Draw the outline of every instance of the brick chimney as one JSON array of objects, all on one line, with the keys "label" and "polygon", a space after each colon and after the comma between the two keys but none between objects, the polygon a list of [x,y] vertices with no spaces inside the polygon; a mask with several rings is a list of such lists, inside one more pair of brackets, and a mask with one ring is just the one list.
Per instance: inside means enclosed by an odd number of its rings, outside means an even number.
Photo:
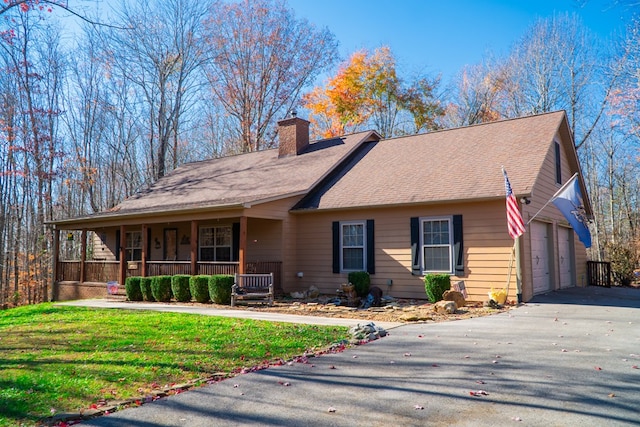
[{"label": "brick chimney", "polygon": [[296,117],[295,113],[292,113],[292,117],[282,120],[278,122],[279,148],[278,158],[299,155],[309,144],[309,121]]}]

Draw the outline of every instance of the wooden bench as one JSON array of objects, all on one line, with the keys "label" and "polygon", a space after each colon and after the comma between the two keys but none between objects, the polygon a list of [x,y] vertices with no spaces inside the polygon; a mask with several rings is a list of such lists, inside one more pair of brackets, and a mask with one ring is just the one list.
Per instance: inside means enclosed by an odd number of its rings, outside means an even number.
[{"label": "wooden bench", "polygon": [[274,294],[274,286],[273,273],[267,274],[236,274],[231,295],[231,306],[233,307],[237,303],[241,301],[248,303],[251,302],[266,302],[269,306],[273,306]]}]

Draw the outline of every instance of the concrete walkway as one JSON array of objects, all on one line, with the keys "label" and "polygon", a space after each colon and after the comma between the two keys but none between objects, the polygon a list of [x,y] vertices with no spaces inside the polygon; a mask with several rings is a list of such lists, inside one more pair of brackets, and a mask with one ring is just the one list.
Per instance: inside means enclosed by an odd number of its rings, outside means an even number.
[{"label": "concrete walkway", "polygon": [[[353,319],[335,318],[289,314],[261,311],[248,309],[242,310],[222,309],[204,306],[193,306],[163,303],[145,303],[139,302],[133,303],[121,301],[105,299],[93,299],[89,300],[81,300],[61,302],[56,304],[62,305],[100,308],[142,310],[149,310],[165,312],[187,313],[214,316],[228,317],[260,320],[291,323],[350,327],[362,323],[369,323],[361,319]],[[402,325],[404,323],[396,322],[374,322],[379,326],[389,329]]]},{"label": "concrete walkway", "polygon": [[533,302],[499,315],[450,322],[406,325],[392,329],[389,337],[339,353],[244,375],[154,402],[84,422],[88,426],[420,426],[640,426],[640,393],[640,291],[631,289],[607,289],[590,287],[566,290],[535,298]]}]

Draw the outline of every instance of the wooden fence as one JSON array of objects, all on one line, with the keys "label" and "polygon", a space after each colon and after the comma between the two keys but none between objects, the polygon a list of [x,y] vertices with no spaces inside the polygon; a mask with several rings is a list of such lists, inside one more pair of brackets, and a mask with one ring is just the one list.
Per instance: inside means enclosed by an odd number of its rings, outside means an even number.
[{"label": "wooden fence", "polygon": [[[111,281],[118,281],[119,273],[119,261],[85,261],[85,282],[105,283]],[[184,274],[188,275],[192,274],[190,261],[147,261],[147,276],[170,275]],[[256,261],[246,263],[246,273],[260,273],[264,274],[273,273],[276,292],[282,289],[281,284],[281,262],[277,261],[267,262]],[[197,274],[209,275],[226,274],[233,275],[238,273],[239,264],[235,262],[208,262],[202,261],[197,263]],[[81,282],[81,261],[59,261],[58,264],[56,281]],[[140,276],[142,272],[141,262],[131,262],[126,264],[126,277]]]},{"label": "wooden fence", "polygon": [[605,262],[587,261],[587,278],[589,286],[596,286],[611,287],[612,282],[611,267],[611,262]]}]

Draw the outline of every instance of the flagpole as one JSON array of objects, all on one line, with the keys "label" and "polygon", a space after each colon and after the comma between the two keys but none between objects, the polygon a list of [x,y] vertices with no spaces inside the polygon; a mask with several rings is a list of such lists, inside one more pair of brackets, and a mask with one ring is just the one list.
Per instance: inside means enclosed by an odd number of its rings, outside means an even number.
[{"label": "flagpole", "polygon": [[514,244],[510,253],[510,257],[509,264],[507,279],[506,288],[506,295],[508,299],[508,297],[510,284],[512,271],[513,267],[513,259],[514,261],[515,250],[517,239],[514,239]]},{"label": "flagpole", "polygon": [[547,207],[551,202],[553,202],[562,191],[566,189],[566,188],[578,174],[577,171],[557,192],[544,204],[542,208],[541,208],[527,221],[526,225],[529,225],[533,219],[539,215],[543,209]]}]

